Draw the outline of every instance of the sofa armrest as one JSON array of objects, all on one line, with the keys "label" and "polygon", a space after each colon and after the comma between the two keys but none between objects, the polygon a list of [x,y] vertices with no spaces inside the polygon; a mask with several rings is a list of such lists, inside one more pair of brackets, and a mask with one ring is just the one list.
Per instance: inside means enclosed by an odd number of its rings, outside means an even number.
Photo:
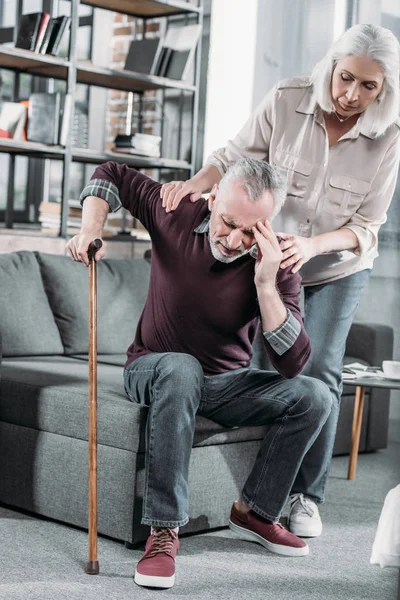
[{"label": "sofa armrest", "polygon": [[[393,330],[390,326],[372,323],[354,323],[351,328],[346,343],[346,355],[356,359],[360,359],[371,365],[380,367],[384,360],[391,360],[393,356]],[[388,437],[389,405],[390,397],[390,389],[372,388],[369,391],[369,399],[366,404],[364,417],[365,441],[360,445],[360,449],[368,451],[387,447]]]},{"label": "sofa armrest", "polygon": [[381,366],[383,360],[391,360],[393,357],[393,342],[394,336],[392,327],[383,324],[367,323],[357,323],[352,324],[347,340],[345,354],[365,361],[370,365]]}]

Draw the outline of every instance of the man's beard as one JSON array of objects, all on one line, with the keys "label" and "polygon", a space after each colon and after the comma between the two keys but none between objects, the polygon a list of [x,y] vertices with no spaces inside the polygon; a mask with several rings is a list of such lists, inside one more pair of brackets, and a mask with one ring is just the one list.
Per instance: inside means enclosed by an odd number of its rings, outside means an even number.
[{"label": "man's beard", "polygon": [[250,249],[236,251],[230,255],[225,255],[222,251],[224,248],[228,250],[225,246],[223,246],[218,238],[214,241],[209,237],[211,251],[215,259],[226,264],[230,263],[245,255],[249,253]]}]

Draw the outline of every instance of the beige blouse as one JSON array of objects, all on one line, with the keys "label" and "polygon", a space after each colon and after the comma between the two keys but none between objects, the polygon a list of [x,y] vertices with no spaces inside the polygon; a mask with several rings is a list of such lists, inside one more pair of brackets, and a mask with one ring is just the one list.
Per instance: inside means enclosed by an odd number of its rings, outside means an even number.
[{"label": "beige blouse", "polygon": [[333,252],[315,257],[305,264],[301,270],[304,285],[313,285],[335,280],[367,268],[371,268],[377,253],[379,227],[386,221],[386,213],[394,192],[398,171],[400,152],[400,120],[390,126],[382,136],[376,137],[372,132],[371,118],[366,111],[351,130],[330,147],[321,109],[317,104],[310,78],[296,78],[282,81],[272,88],[234,139],[228,142],[227,146],[216,151],[207,159],[207,163],[216,166],[222,175],[230,164],[243,156],[266,160],[280,168],[287,186],[287,197],[281,212],[273,221],[274,230],[309,237],[347,227],[355,233],[359,242],[359,248],[354,251]]}]

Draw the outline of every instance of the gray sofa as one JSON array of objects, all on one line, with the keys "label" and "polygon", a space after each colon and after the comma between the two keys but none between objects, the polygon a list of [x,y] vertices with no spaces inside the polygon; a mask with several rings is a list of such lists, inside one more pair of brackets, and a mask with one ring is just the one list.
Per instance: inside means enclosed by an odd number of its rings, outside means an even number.
[{"label": "gray sofa", "polygon": [[[87,335],[88,325],[88,271],[84,266],[64,256],[22,251],[0,255],[0,339],[2,350],[0,376],[0,502],[81,527],[87,526],[87,415],[88,393]],[[146,410],[128,400],[123,389],[122,372],[126,349],[133,339],[136,324],[146,297],[150,267],[145,259],[107,259],[98,264],[98,304],[99,320],[98,343],[98,400],[99,532],[132,544],[145,540],[148,529],[140,525],[144,477],[144,438]],[[190,521],[183,531],[194,532],[227,525],[230,506],[243,483],[257,452],[264,432],[264,428],[225,429],[203,418],[198,418],[190,466]],[[347,344],[349,358],[376,364],[392,357],[392,330],[386,326],[355,324]],[[385,447],[387,442],[388,394],[385,390],[375,390],[367,397],[360,451],[368,451]],[[353,388],[345,388],[335,452],[344,453],[349,451],[353,403]],[[259,338],[255,344],[254,366],[263,366]]]}]

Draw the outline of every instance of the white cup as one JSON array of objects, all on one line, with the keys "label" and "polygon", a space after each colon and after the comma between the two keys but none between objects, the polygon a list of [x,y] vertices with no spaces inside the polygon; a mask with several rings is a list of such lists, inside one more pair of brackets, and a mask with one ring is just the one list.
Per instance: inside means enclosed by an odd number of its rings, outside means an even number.
[{"label": "white cup", "polygon": [[383,373],[389,378],[393,378],[400,379],[400,361],[392,361],[386,360],[388,361],[383,361],[382,366]]}]

